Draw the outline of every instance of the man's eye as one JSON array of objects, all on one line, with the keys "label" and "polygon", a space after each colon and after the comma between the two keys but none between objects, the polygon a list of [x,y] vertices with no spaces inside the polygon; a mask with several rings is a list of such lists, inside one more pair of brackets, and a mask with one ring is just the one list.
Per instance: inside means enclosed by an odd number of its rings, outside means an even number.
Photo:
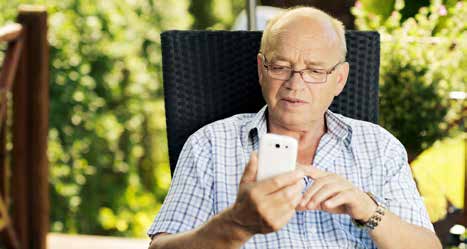
[{"label": "man's eye", "polygon": [[316,69],[308,69],[308,71],[314,74],[321,74],[326,73],[322,70]]},{"label": "man's eye", "polygon": [[271,69],[274,70],[286,70],[287,68],[287,67],[275,65],[272,65]]}]

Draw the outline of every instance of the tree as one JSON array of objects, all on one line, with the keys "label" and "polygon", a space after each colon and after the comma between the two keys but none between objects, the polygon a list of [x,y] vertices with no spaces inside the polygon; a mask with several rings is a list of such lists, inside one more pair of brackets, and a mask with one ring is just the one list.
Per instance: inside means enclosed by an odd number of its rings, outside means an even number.
[{"label": "tree", "polygon": [[[143,236],[164,198],[170,181],[170,173],[168,165],[161,75],[160,32],[172,28],[188,28],[192,20],[187,11],[188,1],[181,0],[105,1],[73,0],[34,1],[46,5],[49,13],[50,70],[50,95],[51,99],[50,112],[49,149],[51,196],[51,230],[57,232],[73,232],[93,234]],[[19,0],[0,0],[1,9],[0,24],[14,20]]]}]

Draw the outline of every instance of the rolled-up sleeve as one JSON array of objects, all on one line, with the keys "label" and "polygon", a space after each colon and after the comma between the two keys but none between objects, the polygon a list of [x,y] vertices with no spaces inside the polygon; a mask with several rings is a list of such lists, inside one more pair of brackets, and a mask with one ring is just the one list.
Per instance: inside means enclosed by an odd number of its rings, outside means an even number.
[{"label": "rolled-up sleeve", "polygon": [[412,224],[427,228],[428,229],[434,231],[422,199],[418,191],[409,165],[407,161],[407,152],[401,143],[396,138],[391,137],[386,153],[385,162],[385,166],[388,176],[383,188],[383,202],[390,211],[397,215],[403,220]]},{"label": "rolled-up sleeve", "polygon": [[209,139],[199,135],[201,131],[191,136],[185,144],[180,155],[168,193],[161,208],[154,221],[148,230],[147,235],[152,236],[158,233],[178,233],[190,230],[206,222],[213,213],[213,205],[211,189],[212,189],[212,170],[211,145]]}]

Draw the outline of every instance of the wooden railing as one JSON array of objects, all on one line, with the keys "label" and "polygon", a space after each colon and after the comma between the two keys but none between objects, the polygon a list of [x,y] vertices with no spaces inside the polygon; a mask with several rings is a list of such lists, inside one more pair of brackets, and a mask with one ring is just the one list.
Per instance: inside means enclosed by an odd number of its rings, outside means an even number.
[{"label": "wooden railing", "polygon": [[0,29],[0,42],[8,42],[7,48],[0,73],[0,141],[0,154],[1,158],[0,163],[0,228],[4,243],[7,248],[19,249],[20,245],[16,234],[12,225],[8,209],[11,203],[11,200],[9,192],[8,176],[10,171],[6,164],[7,153],[6,149],[7,137],[7,129],[8,93],[12,90],[12,86],[18,65],[20,55],[23,45],[23,35],[22,37],[23,27],[19,24],[11,24]]},{"label": "wooden railing", "polygon": [[[8,249],[46,249],[46,240],[49,227],[48,165],[47,154],[47,142],[49,97],[48,80],[49,74],[48,67],[49,55],[47,37],[47,12],[43,7],[31,6],[21,6],[19,10],[17,24],[10,24],[0,29],[0,43],[8,43],[0,73],[0,220],[0,245]],[[12,114],[8,115],[8,98],[11,94],[12,98]],[[11,137],[12,148],[10,152],[6,150],[7,137]],[[12,121],[7,122],[10,116]]]}]

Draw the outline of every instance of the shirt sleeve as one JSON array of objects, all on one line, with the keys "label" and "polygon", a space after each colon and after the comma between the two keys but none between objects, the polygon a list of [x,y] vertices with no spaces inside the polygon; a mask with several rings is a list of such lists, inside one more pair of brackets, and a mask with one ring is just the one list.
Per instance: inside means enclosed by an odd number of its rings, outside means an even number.
[{"label": "shirt sleeve", "polygon": [[196,132],[186,142],[179,157],[170,188],[162,206],[154,221],[148,230],[147,234],[151,237],[158,233],[169,233],[173,234],[191,230],[207,221],[213,212],[212,190],[212,171],[211,144],[209,140],[201,136],[196,136]]},{"label": "shirt sleeve", "polygon": [[383,196],[382,200],[386,207],[392,212],[397,215],[403,220],[412,224],[427,228],[428,230],[434,231],[433,226],[430,220],[422,199],[418,191],[409,165],[407,159],[407,153],[404,147],[396,138],[391,136],[385,158],[385,166],[388,177],[383,187]]}]

